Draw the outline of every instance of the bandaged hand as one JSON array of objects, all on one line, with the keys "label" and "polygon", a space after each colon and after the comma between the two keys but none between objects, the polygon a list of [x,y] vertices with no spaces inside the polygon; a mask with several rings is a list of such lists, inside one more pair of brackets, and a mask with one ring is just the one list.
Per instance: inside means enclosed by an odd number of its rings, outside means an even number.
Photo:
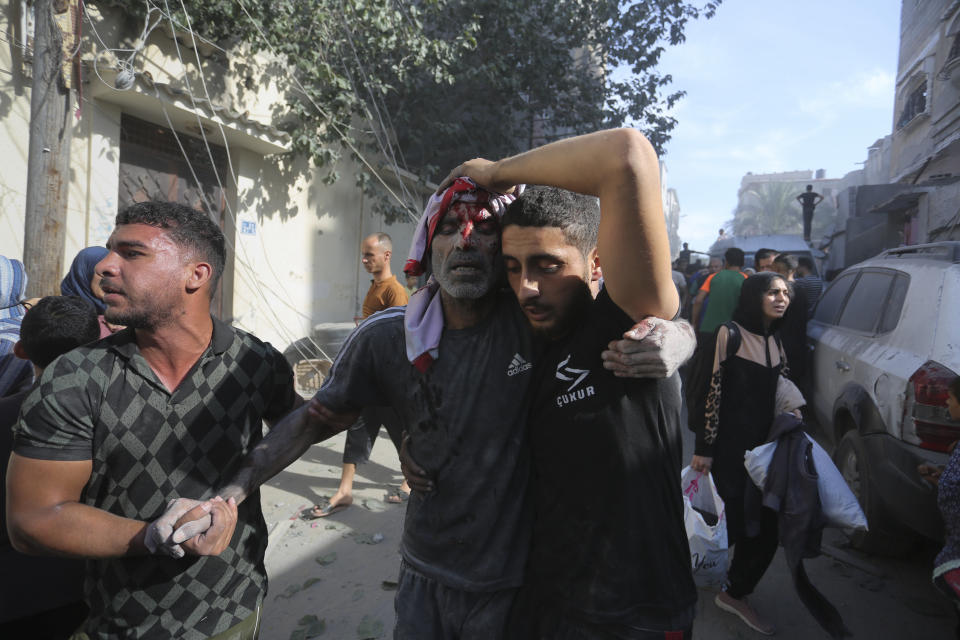
[{"label": "bandaged hand", "polygon": [[610,342],[607,349],[601,355],[605,368],[614,372],[616,377],[651,378],[664,378],[673,375],[692,355],[696,346],[696,336],[690,324],[684,320],[668,321],[653,317],[647,317],[623,334],[623,339]]}]

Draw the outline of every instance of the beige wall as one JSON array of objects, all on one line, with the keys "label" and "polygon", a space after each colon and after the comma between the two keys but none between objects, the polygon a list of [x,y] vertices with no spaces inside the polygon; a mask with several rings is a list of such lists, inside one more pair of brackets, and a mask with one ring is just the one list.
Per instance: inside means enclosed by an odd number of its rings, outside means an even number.
[{"label": "beige wall", "polygon": [[[157,29],[133,66],[148,71],[160,88],[141,81],[125,92],[103,83],[92,70],[93,59],[105,80],[112,81],[112,57],[104,53],[85,22],[82,54],[85,68],[81,117],[74,121],[65,257],[66,266],[82,247],[107,241],[117,209],[121,117],[124,113],[165,126],[167,116],[180,135],[197,135],[201,126],[212,141],[228,148],[234,175],[220,175],[228,200],[228,271],[223,281],[226,305],[236,324],[282,348],[307,335],[316,323],[353,321],[369,283],[367,274],[359,272],[359,244],[363,235],[382,229],[394,237],[393,270],[403,268],[413,224],[386,225],[355,185],[356,164],[346,160],[337,167],[341,179],[331,186],[321,183],[322,171],[308,170],[305,159],[293,159],[294,172],[282,170],[281,160],[288,160],[283,134],[271,127],[270,114],[282,95],[283,68],[264,58],[246,55],[224,56],[211,47],[203,47],[199,70],[193,50],[181,44],[182,65],[170,36]],[[0,42],[0,152],[5,161],[0,177],[0,254],[22,259],[26,177],[30,81],[21,72],[18,46]],[[112,10],[104,18],[93,5],[89,10],[98,34],[112,47],[127,46],[143,27]],[[6,3],[0,14],[0,29],[9,34],[18,31],[18,3]],[[186,92],[186,77],[199,101],[192,101]],[[207,85],[211,103],[204,101],[201,74]],[[255,223],[254,233],[243,233],[243,222]]]}]

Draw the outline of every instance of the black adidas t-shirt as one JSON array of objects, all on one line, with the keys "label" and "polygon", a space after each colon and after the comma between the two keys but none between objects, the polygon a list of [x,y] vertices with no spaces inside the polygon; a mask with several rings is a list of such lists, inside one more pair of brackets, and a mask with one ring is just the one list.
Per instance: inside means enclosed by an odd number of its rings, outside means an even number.
[{"label": "black adidas t-shirt", "polygon": [[645,380],[618,378],[603,367],[600,355],[610,341],[618,338],[635,323],[603,290],[587,311],[583,321],[572,335],[551,345],[540,359],[530,422],[537,513],[528,581],[542,599],[595,622],[615,622],[626,618],[673,621],[689,612],[691,620],[697,594],[691,574],[689,549],[684,528],[680,482],[681,460],[680,422],[681,394],[679,376]]}]

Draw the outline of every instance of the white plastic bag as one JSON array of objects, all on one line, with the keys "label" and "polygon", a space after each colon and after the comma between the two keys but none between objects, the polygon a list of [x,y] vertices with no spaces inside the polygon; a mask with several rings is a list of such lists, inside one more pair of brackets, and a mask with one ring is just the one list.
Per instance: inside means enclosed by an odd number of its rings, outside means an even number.
[{"label": "white plastic bag", "polygon": [[767,471],[770,465],[777,446],[777,441],[773,441],[756,447],[745,452],[744,457],[744,464],[749,476],[756,486],[762,490],[765,485]]},{"label": "white plastic bag", "polygon": [[[707,586],[720,584],[725,580],[728,566],[728,542],[724,503],[717,490],[711,474],[702,474],[687,466],[681,472],[681,484],[683,492],[685,528],[689,543],[694,581],[699,586]],[[716,516],[716,523],[710,526],[698,510]]]},{"label": "white plastic bag", "polygon": [[[814,466],[818,476],[818,492],[823,512],[829,524],[835,527],[868,530],[868,523],[859,503],[827,452],[809,435],[805,434],[811,443]],[[753,482],[762,490],[764,486],[768,469],[777,446],[777,442],[770,442],[745,452],[744,464]]]}]

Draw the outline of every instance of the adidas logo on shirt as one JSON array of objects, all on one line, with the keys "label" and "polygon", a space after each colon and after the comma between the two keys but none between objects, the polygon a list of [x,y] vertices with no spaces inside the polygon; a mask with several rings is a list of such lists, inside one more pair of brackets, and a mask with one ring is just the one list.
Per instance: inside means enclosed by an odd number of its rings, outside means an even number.
[{"label": "adidas logo on shirt", "polygon": [[507,375],[511,377],[528,370],[532,367],[532,363],[527,362],[519,353],[516,353],[506,371]]}]

